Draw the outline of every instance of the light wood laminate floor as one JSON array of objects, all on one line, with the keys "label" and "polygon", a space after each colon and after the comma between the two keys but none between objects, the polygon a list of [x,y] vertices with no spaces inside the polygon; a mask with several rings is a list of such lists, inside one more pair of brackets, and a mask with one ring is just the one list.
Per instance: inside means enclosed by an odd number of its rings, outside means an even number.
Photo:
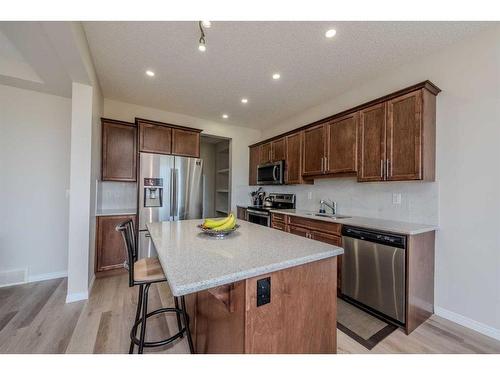
[{"label": "light wood laminate floor", "polygon": [[[96,279],[89,301],[65,304],[67,279],[58,279],[15,286],[0,288],[0,353],[128,353],[130,328],[135,314],[138,288],[129,288],[126,274]],[[338,353],[500,353],[500,342],[439,317],[434,316],[407,337],[402,330],[397,330],[370,351],[340,331],[338,331]],[[159,339],[176,330],[175,316],[169,317],[161,316],[148,320],[148,339]],[[167,284],[154,284],[150,290],[149,310],[174,304]],[[184,339],[167,348],[145,349],[149,353],[188,353],[187,341]]]}]

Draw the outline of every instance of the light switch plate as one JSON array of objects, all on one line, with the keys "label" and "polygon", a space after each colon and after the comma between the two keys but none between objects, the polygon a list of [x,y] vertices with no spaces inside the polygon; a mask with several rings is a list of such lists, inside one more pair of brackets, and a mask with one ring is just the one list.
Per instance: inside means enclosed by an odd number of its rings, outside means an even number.
[{"label": "light switch plate", "polygon": [[400,205],[401,203],[401,193],[393,193],[392,198],[392,203],[395,205]]}]

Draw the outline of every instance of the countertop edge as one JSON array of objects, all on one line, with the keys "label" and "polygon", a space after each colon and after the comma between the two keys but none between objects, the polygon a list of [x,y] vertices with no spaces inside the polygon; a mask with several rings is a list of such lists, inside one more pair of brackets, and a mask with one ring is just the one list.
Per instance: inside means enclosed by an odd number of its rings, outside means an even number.
[{"label": "countertop edge", "polygon": [[[440,227],[436,226],[423,224],[418,224],[393,220],[374,218],[352,216],[352,217],[344,219],[332,219],[325,217],[314,216],[308,215],[304,212],[289,212],[288,210],[278,209],[272,209],[269,211],[277,213],[306,218],[312,220],[318,220],[326,222],[359,227],[361,228],[372,229],[395,233],[395,234],[416,235],[433,231],[437,231]],[[383,225],[377,226],[356,222],[356,219],[361,220],[365,219],[384,222],[385,221],[391,221],[405,225],[423,226],[421,228],[417,228],[413,230],[403,230],[396,228],[391,228]]]},{"label": "countertop edge", "polygon": [[[249,270],[231,274],[220,277],[204,282],[194,283],[181,287],[176,286],[169,281],[169,283],[173,295],[177,297],[198,292],[204,291],[208,289],[236,282],[255,277],[306,264],[342,255],[344,251],[342,247],[336,247],[336,249],[330,251],[309,256],[255,268]],[[168,272],[166,272],[167,281],[168,279]]]}]

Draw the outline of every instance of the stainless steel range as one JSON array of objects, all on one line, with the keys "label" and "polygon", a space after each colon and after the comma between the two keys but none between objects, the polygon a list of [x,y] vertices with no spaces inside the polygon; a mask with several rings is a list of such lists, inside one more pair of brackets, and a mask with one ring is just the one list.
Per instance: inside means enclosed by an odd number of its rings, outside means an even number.
[{"label": "stainless steel range", "polygon": [[275,209],[295,209],[295,194],[274,193],[270,193],[268,197],[266,197],[263,205],[259,206],[249,206],[247,209],[247,221],[265,226],[271,226],[271,215],[270,210]]}]

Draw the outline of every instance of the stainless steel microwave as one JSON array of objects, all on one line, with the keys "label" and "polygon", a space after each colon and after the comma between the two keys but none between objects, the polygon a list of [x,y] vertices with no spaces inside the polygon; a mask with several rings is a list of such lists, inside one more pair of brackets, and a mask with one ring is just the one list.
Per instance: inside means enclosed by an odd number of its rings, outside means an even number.
[{"label": "stainless steel microwave", "polygon": [[284,160],[276,162],[257,166],[257,185],[273,185],[284,184]]}]

